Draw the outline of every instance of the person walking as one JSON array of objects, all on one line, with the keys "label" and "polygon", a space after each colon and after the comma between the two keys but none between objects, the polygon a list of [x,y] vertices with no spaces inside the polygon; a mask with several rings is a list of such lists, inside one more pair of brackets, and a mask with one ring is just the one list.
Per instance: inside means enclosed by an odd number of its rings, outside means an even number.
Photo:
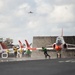
[{"label": "person walking", "polygon": [[46,59],[48,55],[49,59],[50,59],[50,55],[47,53],[47,49],[44,47],[42,47],[42,49],[44,52],[44,53]]}]

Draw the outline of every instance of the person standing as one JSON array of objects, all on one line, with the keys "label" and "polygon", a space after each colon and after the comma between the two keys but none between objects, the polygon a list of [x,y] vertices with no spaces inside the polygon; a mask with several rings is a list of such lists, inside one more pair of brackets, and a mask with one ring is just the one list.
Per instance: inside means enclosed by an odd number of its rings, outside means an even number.
[{"label": "person standing", "polygon": [[42,49],[44,52],[44,53],[46,59],[48,55],[49,59],[50,59],[50,55],[47,53],[47,49],[44,47],[42,47]]},{"label": "person standing", "polygon": [[28,57],[31,57],[31,51],[28,49],[26,52]]},{"label": "person standing", "polygon": [[6,50],[8,56],[9,58],[9,49]]},{"label": "person standing", "polygon": [[21,58],[23,53],[23,49],[21,47],[20,52],[20,58]]},{"label": "person standing", "polygon": [[15,47],[13,48],[15,57],[17,57],[17,51],[18,51],[17,47]]},{"label": "person standing", "polygon": [[58,52],[57,54],[57,58],[61,58],[61,53]]}]

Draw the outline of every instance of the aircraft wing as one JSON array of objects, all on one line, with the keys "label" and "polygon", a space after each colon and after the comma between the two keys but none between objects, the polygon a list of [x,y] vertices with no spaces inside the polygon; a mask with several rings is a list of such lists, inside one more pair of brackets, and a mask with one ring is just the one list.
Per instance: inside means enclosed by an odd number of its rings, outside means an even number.
[{"label": "aircraft wing", "polygon": [[71,47],[70,49],[70,47],[66,49],[71,50],[75,50],[75,47]]},{"label": "aircraft wing", "polygon": [[52,47],[53,45],[54,44],[50,45],[46,45],[46,47]]},{"label": "aircraft wing", "polygon": [[68,48],[66,49],[70,50],[74,50],[75,48],[75,44],[67,44]]},{"label": "aircraft wing", "polygon": [[54,50],[51,46],[50,48],[46,48],[49,50]]},{"label": "aircraft wing", "polygon": [[69,44],[67,43],[68,46],[72,46],[75,47],[75,44]]},{"label": "aircraft wing", "polygon": [[42,48],[36,48],[36,50],[42,50]]},{"label": "aircraft wing", "polygon": [[[54,50],[53,49],[52,47],[48,48],[45,48],[50,51],[50,50]],[[42,50],[42,48],[36,48],[36,50]]]}]

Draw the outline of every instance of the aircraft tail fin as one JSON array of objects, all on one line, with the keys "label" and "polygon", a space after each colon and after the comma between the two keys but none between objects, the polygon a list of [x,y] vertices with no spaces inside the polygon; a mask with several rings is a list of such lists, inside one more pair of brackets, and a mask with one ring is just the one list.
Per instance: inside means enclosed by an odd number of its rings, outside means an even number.
[{"label": "aircraft tail fin", "polygon": [[27,49],[32,50],[36,50],[36,48],[31,48],[30,45],[27,40],[25,40],[27,48]]},{"label": "aircraft tail fin", "polygon": [[63,29],[62,27],[61,35],[63,38]]},{"label": "aircraft tail fin", "polygon": [[4,49],[9,49],[7,47],[4,43],[0,42],[1,47]]},{"label": "aircraft tail fin", "polygon": [[0,50],[4,50],[3,49],[1,45],[0,43]]},{"label": "aircraft tail fin", "polygon": [[31,47],[30,46],[27,40],[25,40],[27,47]]},{"label": "aircraft tail fin", "polygon": [[24,48],[24,47],[20,40],[19,39],[20,48]]},{"label": "aircraft tail fin", "polygon": [[2,53],[2,51],[6,51],[8,49],[4,43],[0,42],[0,53]]}]

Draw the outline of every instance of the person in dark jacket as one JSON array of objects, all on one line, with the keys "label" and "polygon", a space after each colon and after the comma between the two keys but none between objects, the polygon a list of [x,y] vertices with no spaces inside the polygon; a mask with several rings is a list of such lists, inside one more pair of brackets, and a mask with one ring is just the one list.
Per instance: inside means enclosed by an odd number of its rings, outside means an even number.
[{"label": "person in dark jacket", "polygon": [[13,48],[14,52],[14,56],[17,57],[17,51],[18,51],[17,47],[15,47]]},{"label": "person in dark jacket", "polygon": [[44,52],[44,53],[46,59],[48,55],[49,59],[50,59],[50,55],[47,53],[47,49],[44,47],[42,47],[42,49]]}]

